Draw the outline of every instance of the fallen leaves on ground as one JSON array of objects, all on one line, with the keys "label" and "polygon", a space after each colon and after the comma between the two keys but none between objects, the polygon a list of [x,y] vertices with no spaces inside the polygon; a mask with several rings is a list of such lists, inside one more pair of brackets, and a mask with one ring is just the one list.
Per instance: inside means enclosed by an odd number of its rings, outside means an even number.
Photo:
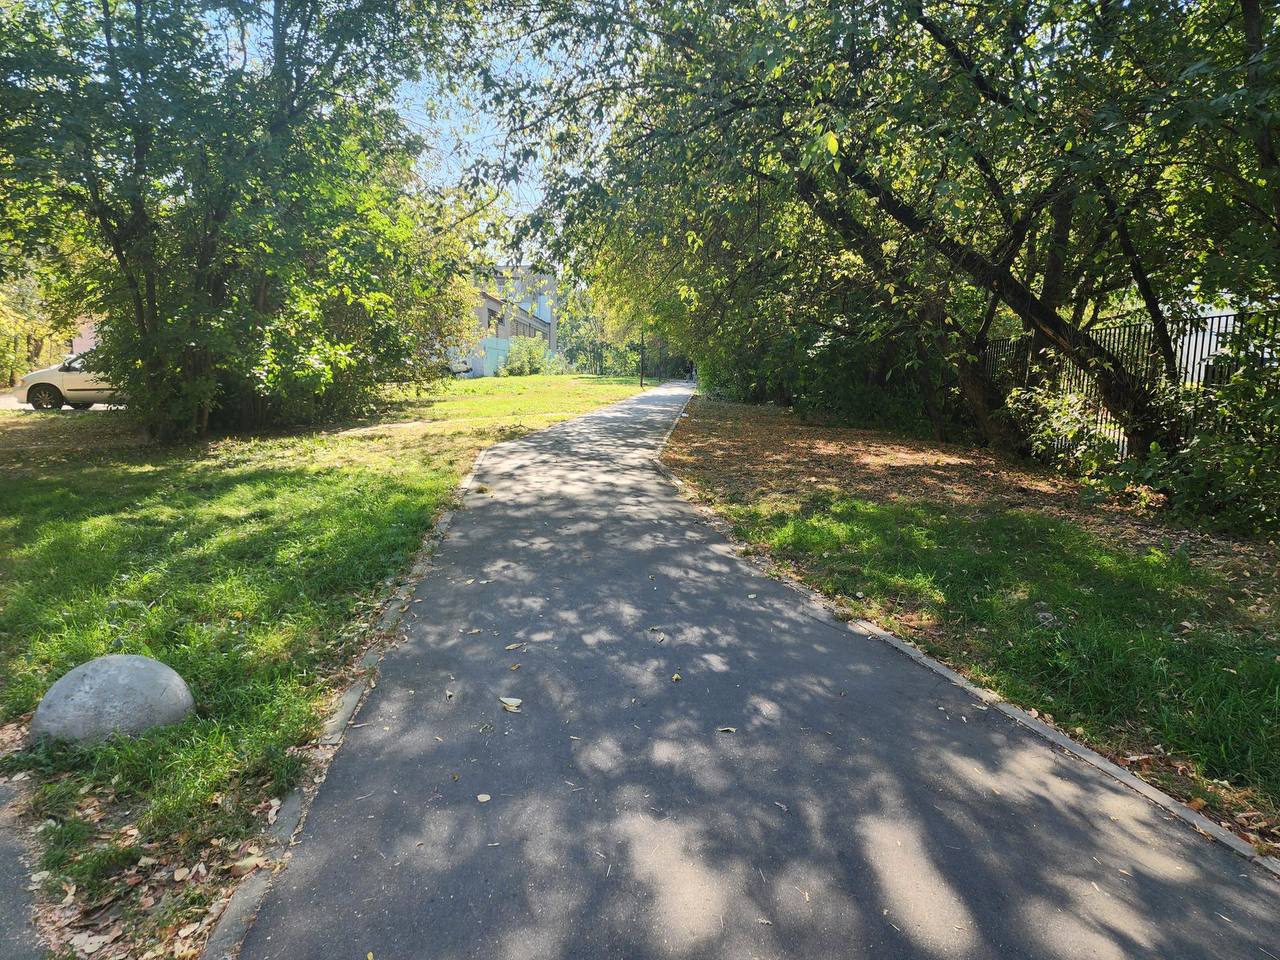
[{"label": "fallen leaves on ground", "polygon": [[[880,431],[805,422],[789,411],[777,407],[728,403],[696,397],[672,435],[661,458],[708,505],[731,516],[739,506],[782,516],[805,517],[808,507],[842,497],[877,504],[927,504],[944,521],[953,508],[957,515],[1037,515],[1076,525],[1101,542],[1142,555],[1184,554],[1189,563],[1226,582],[1228,608],[1245,612],[1256,625],[1280,619],[1280,550],[1275,542],[1242,541],[1223,535],[1168,525],[1149,509],[1130,503],[1089,501],[1081,485],[1035,464],[1014,461],[983,450],[900,437]],[[1261,852],[1280,855],[1280,808],[1254,788],[1242,788],[1198,774],[1195,764],[1161,749],[1141,722],[1113,725],[1104,736],[1078,728],[1072,734],[1247,840]],[[915,606],[909,596],[877,595],[853,589],[835,599],[837,620],[876,619],[909,639],[928,644],[936,654],[968,629],[981,638],[989,631]],[[759,542],[739,543],[740,555],[768,557],[774,571],[820,586],[825,573],[806,567],[806,559],[780,556]],[[1036,630],[1053,631],[1074,614],[1042,605],[1030,612]],[[1168,629],[1193,644],[1206,625],[1179,618]],[[941,653],[953,667],[968,671],[964,658]],[[838,564],[839,557],[824,551],[817,564]],[[980,685],[992,685],[980,669],[969,673]]]},{"label": "fallen leaves on ground", "polygon": [[1280,597],[1280,550],[1275,543],[1252,542],[1163,524],[1147,507],[1111,501],[1085,502],[1081,484],[1036,465],[1016,462],[986,450],[896,436],[882,431],[806,422],[783,408],[720,402],[697,396],[691,405],[692,416],[678,425],[661,457],[675,473],[723,501],[791,500],[821,492],[877,500],[922,499],[952,502],[958,507],[985,504],[1038,511],[1077,523],[1104,538],[1134,548],[1178,549],[1222,572],[1262,614],[1274,609]]}]

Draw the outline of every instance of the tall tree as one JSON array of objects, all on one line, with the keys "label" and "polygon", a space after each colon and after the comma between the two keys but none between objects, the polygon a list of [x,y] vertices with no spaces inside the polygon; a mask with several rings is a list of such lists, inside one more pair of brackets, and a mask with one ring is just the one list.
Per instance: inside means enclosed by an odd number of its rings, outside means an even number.
[{"label": "tall tree", "polygon": [[[929,0],[854,5],[654,2],[616,6],[553,1],[508,11],[545,43],[548,61],[512,82],[492,84],[507,105],[516,137],[538,130],[537,144],[550,170],[546,221],[572,247],[584,235],[583,220],[610,221],[623,206],[643,209],[652,235],[740,245],[751,229],[751,183],[764,180],[810,212],[810,232],[826,233],[862,274],[866,307],[912,327],[922,348],[950,356],[974,407],[1000,407],[1000,391],[980,377],[983,346],[993,331],[1015,326],[1091,375],[1137,451],[1178,442],[1176,421],[1166,416],[1159,384],[1178,380],[1177,340],[1202,302],[1273,302],[1277,240],[1269,213],[1267,142],[1274,120],[1268,25],[1252,28],[1249,10],[1221,0],[1179,5],[1175,14],[1152,0],[1125,4],[1008,0],[978,5]],[[1099,327],[1135,308],[1155,333],[1152,357],[1120,356],[1095,334]],[[718,237],[708,227],[722,214],[737,220]],[[695,268],[717,277],[707,254]]]},{"label": "tall tree", "polygon": [[193,0],[16,0],[0,13],[0,131],[0,232],[33,250],[62,230],[77,229],[91,245],[80,286],[101,318],[102,346],[95,358],[158,435],[204,431],[215,411],[252,417],[282,413],[289,406],[281,384],[300,379],[319,387],[355,364],[360,353],[347,338],[352,308],[368,317],[367,333],[395,338],[386,310],[392,298],[386,281],[404,266],[405,255],[394,248],[414,214],[410,161],[419,148],[389,106],[397,82],[441,65],[449,34],[464,14],[461,7],[426,8],[412,0],[291,0],[200,2]]}]

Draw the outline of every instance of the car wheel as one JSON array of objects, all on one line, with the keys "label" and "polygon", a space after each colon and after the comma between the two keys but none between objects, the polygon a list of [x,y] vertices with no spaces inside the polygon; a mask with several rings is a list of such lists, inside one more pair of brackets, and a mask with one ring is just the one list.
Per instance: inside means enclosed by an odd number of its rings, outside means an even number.
[{"label": "car wheel", "polygon": [[37,384],[28,389],[27,400],[35,410],[57,410],[63,406],[64,400],[60,390],[49,384]]},{"label": "car wheel", "polygon": [[93,406],[93,402],[73,402],[68,405],[75,410],[85,410],[89,409]]}]

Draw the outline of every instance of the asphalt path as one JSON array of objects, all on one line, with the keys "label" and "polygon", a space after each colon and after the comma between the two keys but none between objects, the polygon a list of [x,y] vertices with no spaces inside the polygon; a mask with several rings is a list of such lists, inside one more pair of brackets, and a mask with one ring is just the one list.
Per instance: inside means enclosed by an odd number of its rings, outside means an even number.
[{"label": "asphalt path", "polygon": [[[390,652],[314,803],[288,868],[278,875],[241,953],[246,960],[373,957],[377,960],[746,958],[1280,958],[1280,886],[1266,873],[884,643],[830,620],[791,589],[765,576],[704,522],[651,462],[690,390],[671,384],[489,451],[430,573],[417,587],[407,623],[408,640]],[[519,712],[506,712],[498,697],[518,698]]]}]

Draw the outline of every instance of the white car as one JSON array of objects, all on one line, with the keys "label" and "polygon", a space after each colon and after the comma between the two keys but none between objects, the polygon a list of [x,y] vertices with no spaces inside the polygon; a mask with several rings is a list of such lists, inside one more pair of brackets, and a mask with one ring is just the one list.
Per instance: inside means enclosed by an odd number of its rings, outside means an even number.
[{"label": "white car", "polygon": [[19,380],[14,392],[19,403],[29,403],[35,410],[58,410],[65,404],[75,409],[88,409],[95,403],[111,402],[115,393],[112,384],[85,370],[82,355],[68,355],[62,364],[35,371],[26,375]]}]

